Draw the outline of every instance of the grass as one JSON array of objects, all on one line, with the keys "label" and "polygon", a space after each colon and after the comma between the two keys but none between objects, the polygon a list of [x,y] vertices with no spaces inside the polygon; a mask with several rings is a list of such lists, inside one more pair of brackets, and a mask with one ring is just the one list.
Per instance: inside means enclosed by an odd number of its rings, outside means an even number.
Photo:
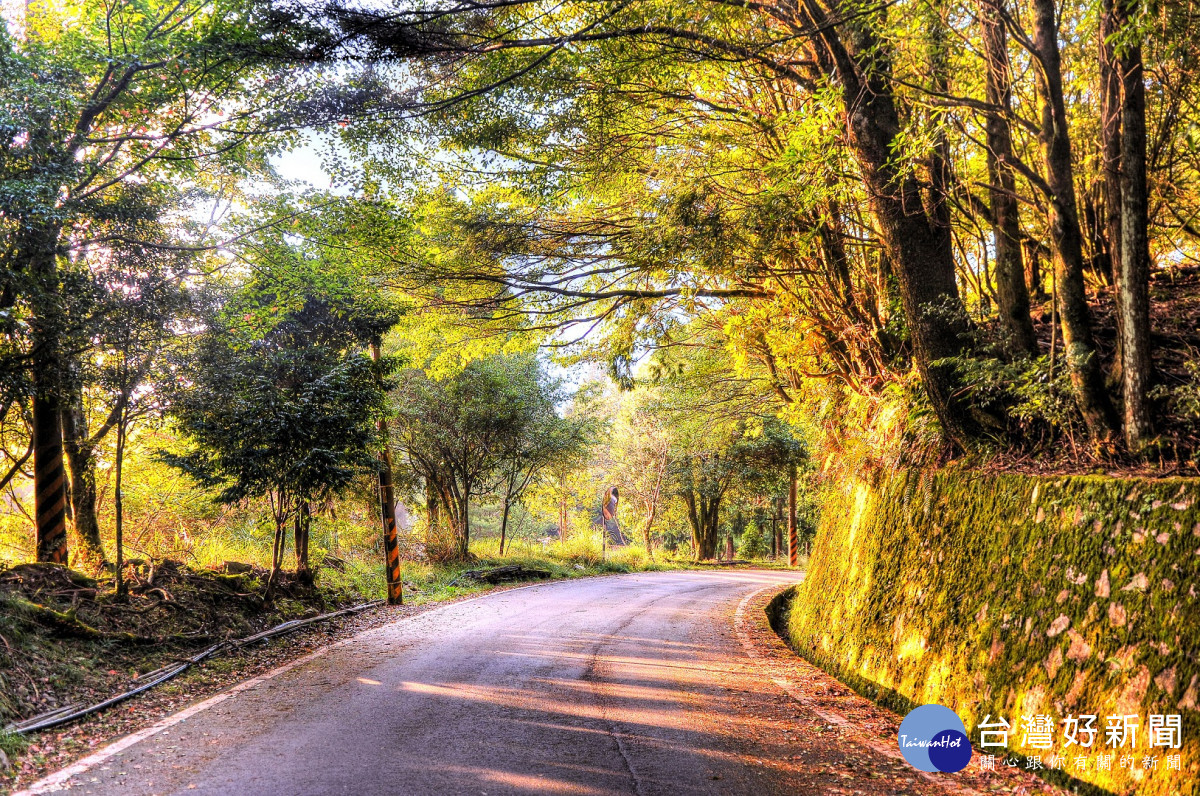
[{"label": "grass", "polygon": [[[461,576],[468,570],[518,564],[530,569],[548,571],[555,580],[595,575],[690,568],[695,565],[689,559],[670,556],[659,550],[652,560],[642,547],[632,546],[602,551],[597,540],[578,538],[563,543],[533,544],[516,541],[501,557],[496,539],[482,539],[470,545],[474,560],[468,563],[438,564],[404,560],[402,570],[406,601],[417,605],[451,599],[484,591],[491,587]],[[385,596],[382,563],[361,554],[343,559],[345,566],[321,568],[317,584],[323,588],[348,595],[359,595],[363,600],[381,599]]]},{"label": "grass", "polygon": [[20,756],[29,745],[29,741],[22,736],[14,733],[5,732],[0,728],[0,752],[3,752],[10,760],[14,760]]}]

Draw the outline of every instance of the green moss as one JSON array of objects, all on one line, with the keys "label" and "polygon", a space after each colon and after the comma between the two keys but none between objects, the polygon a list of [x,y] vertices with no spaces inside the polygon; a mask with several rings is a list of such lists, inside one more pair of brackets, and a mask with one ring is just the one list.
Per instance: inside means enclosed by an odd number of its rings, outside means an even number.
[{"label": "green moss", "polygon": [[1102,733],[1085,772],[1068,769],[1080,779],[1112,791],[1151,794],[1200,793],[1200,715],[1195,707],[1200,686],[1200,613],[1195,585],[1200,568],[1200,482],[1189,480],[1125,480],[1100,477],[1045,478],[952,471],[900,471],[881,484],[844,483],[825,492],[823,520],[806,580],[796,591],[788,618],[788,636],[797,650],[864,693],[902,712],[917,704],[935,701],[955,709],[972,729],[988,715],[1006,717],[1014,726],[1010,749],[1019,753],[1021,715],[1095,713],[1101,730],[1109,713],[1136,713],[1143,718],[1138,753],[1144,753],[1147,715],[1181,713],[1183,718],[1182,771],[1166,771],[1161,749],[1158,769],[1135,781],[1126,770],[1097,771],[1095,757],[1105,747]]}]

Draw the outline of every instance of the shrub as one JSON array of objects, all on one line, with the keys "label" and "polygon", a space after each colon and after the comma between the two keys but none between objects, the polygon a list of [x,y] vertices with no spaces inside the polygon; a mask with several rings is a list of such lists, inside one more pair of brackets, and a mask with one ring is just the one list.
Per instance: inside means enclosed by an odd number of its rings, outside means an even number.
[{"label": "shrub", "polygon": [[769,540],[768,535],[757,519],[748,524],[742,535],[738,549],[738,557],[745,559],[755,559],[764,558],[769,550]]}]

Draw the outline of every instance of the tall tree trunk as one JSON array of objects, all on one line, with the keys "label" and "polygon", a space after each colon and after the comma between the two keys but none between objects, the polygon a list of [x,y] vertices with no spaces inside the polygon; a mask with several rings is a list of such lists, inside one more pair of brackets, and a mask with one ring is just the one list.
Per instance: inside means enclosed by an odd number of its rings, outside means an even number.
[{"label": "tall tree trunk", "polygon": [[444,485],[448,502],[445,507],[453,525],[455,560],[466,561],[470,558],[469,547],[470,533],[469,500],[471,492],[471,483],[464,473],[460,482],[457,474],[452,472]]},{"label": "tall tree trunk", "polygon": [[[395,501],[391,457],[385,441],[384,447],[377,457],[379,463],[378,478],[378,492],[382,537],[385,561],[385,580],[387,585],[388,605],[402,605],[402,582],[400,572],[398,537],[395,518]],[[382,430],[386,431],[386,424],[381,420],[379,424]]]},{"label": "tall tree trunk", "polygon": [[719,516],[719,508],[721,504],[721,498],[713,498],[710,502],[710,533],[714,539],[718,539],[720,533]]},{"label": "tall tree trunk", "polygon": [[439,508],[440,506],[438,488],[427,475],[425,484],[426,496],[426,509],[428,526],[430,530],[435,529],[437,525],[441,520]]},{"label": "tall tree trunk", "polygon": [[1121,100],[1122,82],[1120,70],[1111,39],[1118,29],[1116,0],[1104,0],[1099,27],[1099,84],[1101,179],[1101,192],[1103,199],[1103,224],[1113,283],[1113,291],[1117,325],[1117,352],[1113,362],[1113,375],[1119,382],[1123,358],[1121,352],[1123,319],[1120,298],[1122,236],[1121,231]]},{"label": "tall tree trunk", "polygon": [[274,522],[274,532],[272,554],[272,565],[266,586],[264,599],[269,602],[273,597],[280,578],[285,547],[287,519],[290,513],[291,509],[287,502],[288,498],[281,492],[274,492],[269,494]]},{"label": "tall tree trunk", "polygon": [[459,515],[455,496],[447,483],[443,480],[438,483],[438,490],[440,507],[439,514],[444,524],[444,529],[452,534],[458,534]]},{"label": "tall tree trunk", "polygon": [[1025,268],[1025,279],[1029,289],[1032,301],[1040,303],[1045,301],[1048,297],[1043,284],[1043,278],[1041,266],[1041,248],[1038,242],[1027,237],[1022,240],[1022,249]]},{"label": "tall tree trunk", "polygon": [[[1151,374],[1149,297],[1149,266],[1145,91],[1141,42],[1129,42],[1124,45],[1120,58],[1123,93],[1121,120],[1121,247],[1118,303],[1121,319],[1121,371],[1124,405],[1124,434],[1127,447],[1134,453],[1141,451],[1151,430],[1147,396]],[[1140,0],[1119,0],[1122,26],[1134,25]]]},{"label": "tall tree trunk", "polygon": [[651,507],[646,523],[643,525],[642,532],[643,543],[646,550],[648,558],[652,561],[654,560],[652,535],[651,531],[656,513],[656,505]]},{"label": "tall tree trunk", "polygon": [[465,485],[464,488],[458,514],[459,518],[458,539],[458,552],[459,560],[466,561],[470,558],[469,548],[470,534],[469,501],[469,491]]},{"label": "tall tree trunk", "polygon": [[1066,361],[1076,401],[1092,440],[1102,443],[1110,441],[1117,426],[1116,414],[1105,388],[1100,358],[1093,340],[1083,275],[1082,240],[1077,208],[1068,124],[1063,93],[1055,2],[1051,0],[1034,0],[1034,41],[1041,67],[1038,71],[1038,85],[1041,108],[1041,138],[1050,202],[1049,228],[1055,259],[1056,286]]},{"label": "tall tree trunk", "polygon": [[718,538],[717,530],[713,518],[717,515],[716,506],[702,495],[696,493],[691,490],[685,490],[683,495],[688,511],[689,523],[692,529],[692,536],[695,560],[709,560],[716,557]]},{"label": "tall tree trunk", "polygon": [[845,26],[845,42],[832,20],[814,1],[804,4],[811,26],[819,31],[818,58],[824,71],[837,76],[842,92],[850,143],[858,161],[886,257],[896,276],[913,344],[915,362],[931,404],[947,436],[961,448],[969,448],[981,432],[981,419],[1000,425],[967,405],[966,391],[960,390],[952,360],[967,351],[970,328],[957,286],[950,229],[941,210],[943,203],[935,196],[931,206],[939,208],[938,216],[931,218],[919,178],[896,161],[895,144],[902,128],[893,92],[888,46],[875,35],[870,23],[853,9],[834,4],[834,13],[855,19]]},{"label": "tall tree trunk", "polygon": [[95,448],[90,439],[82,403],[82,396],[76,390],[62,416],[62,427],[64,450],[70,473],[70,500],[76,533],[83,557],[101,565],[105,560],[96,510],[97,496],[95,465]]},{"label": "tall tree trunk", "polygon": [[500,541],[499,548],[499,555],[503,557],[506,540],[506,533],[510,507],[510,501],[507,494],[503,501],[503,506]]},{"label": "tall tree trunk", "polygon": [[567,522],[567,500],[565,488],[565,482],[560,496],[559,509],[559,527],[560,541],[566,541],[568,535]]},{"label": "tall tree trunk", "polygon": [[37,561],[68,564],[68,545],[65,512],[66,500],[60,419],[57,403],[52,396],[44,393],[45,387],[36,386],[40,379],[35,376],[35,390],[39,393],[33,397],[33,412],[36,537]]},{"label": "tall tree trunk", "polygon": [[296,567],[297,577],[301,582],[312,585],[314,579],[313,574],[309,561],[309,546],[311,523],[311,507],[309,501],[303,500],[299,502],[294,520],[294,551],[296,559]]},{"label": "tall tree trunk", "polygon": [[37,560],[67,565],[69,557],[66,522],[66,476],[64,467],[61,419],[62,406],[61,393],[62,388],[60,339],[63,320],[56,263],[58,227],[49,225],[32,231],[25,242],[28,248],[24,255],[35,286],[32,297],[33,365],[33,417],[36,547]]},{"label": "tall tree trunk", "polygon": [[[383,444],[379,455],[378,488],[385,559],[385,575],[387,591],[387,601],[389,605],[399,605],[403,603],[403,588],[395,514],[395,499],[392,472],[392,463],[388,439],[387,421],[381,418],[377,424]],[[371,359],[378,363],[381,356],[379,342],[373,342],[371,348]]]},{"label": "tall tree trunk", "polygon": [[127,433],[127,422],[125,416],[126,409],[122,406],[121,415],[118,421],[115,457],[114,488],[115,552],[115,582],[116,592],[119,598],[125,594],[125,584],[122,571],[124,566],[123,545],[124,520],[123,509],[123,464]]},{"label": "tall tree trunk", "polygon": [[653,561],[653,551],[651,531],[657,514],[658,505],[660,500],[662,483],[665,476],[667,460],[665,455],[660,465],[651,497],[649,511],[642,530],[642,534],[648,557]]},{"label": "tall tree trunk", "polygon": [[1012,166],[1013,154],[1011,129],[1007,115],[1011,107],[1011,76],[1005,24],[1003,18],[1004,0],[981,0],[982,37],[986,66],[986,94],[989,104],[998,107],[1000,111],[988,114],[986,121],[987,163],[989,173],[995,259],[994,273],[1001,323],[1015,352],[1036,355],[1037,347],[1030,312],[1029,295],[1022,260],[1021,234],[1015,180]]},{"label": "tall tree trunk", "polygon": [[705,498],[701,497],[702,514],[702,529],[704,545],[708,553],[707,558],[715,558],[720,537],[719,528],[719,514],[720,498]]}]

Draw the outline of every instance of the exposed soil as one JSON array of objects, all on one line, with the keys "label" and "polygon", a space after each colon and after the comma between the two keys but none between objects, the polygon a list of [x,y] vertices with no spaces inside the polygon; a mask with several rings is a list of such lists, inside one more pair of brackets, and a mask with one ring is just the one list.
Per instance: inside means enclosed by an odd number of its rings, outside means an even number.
[{"label": "exposed soil", "polygon": [[0,724],[71,704],[87,704],[137,684],[137,676],[224,639],[243,637],[291,619],[315,616],[359,601],[352,595],[316,589],[285,574],[269,604],[260,596],[267,572],[245,566],[239,574],[189,569],[171,560],[153,565],[135,563],[125,569],[130,591],[125,599],[117,599],[110,581],[98,581],[65,567],[48,564],[24,564],[0,571]]}]

